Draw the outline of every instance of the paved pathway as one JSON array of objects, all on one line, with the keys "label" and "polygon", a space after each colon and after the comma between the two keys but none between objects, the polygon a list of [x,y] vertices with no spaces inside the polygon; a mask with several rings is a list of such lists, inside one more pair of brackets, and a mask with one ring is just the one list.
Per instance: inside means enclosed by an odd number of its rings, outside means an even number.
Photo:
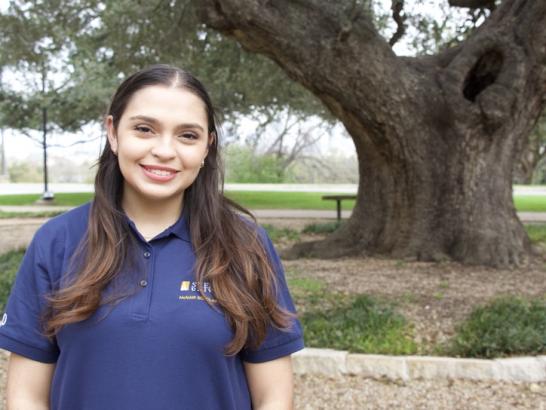
[{"label": "paved pathway", "polygon": [[[225,186],[226,191],[256,191],[279,192],[301,192],[344,193],[353,194],[357,192],[358,184],[289,184],[267,183],[226,183]],[[41,194],[43,191],[43,183],[0,183],[0,194]],[[79,192],[93,192],[94,188],[93,184],[63,183],[50,183],[48,187],[50,191],[56,193]],[[517,195],[546,196],[546,186],[542,185],[513,185],[513,193]]]},{"label": "paved pathway", "polygon": [[[0,253],[2,253],[27,246],[34,233],[48,218],[23,218],[0,218]],[[318,220],[322,219],[335,220],[336,216],[336,210],[330,210],[273,209],[271,210],[254,210],[253,212],[258,220],[268,219],[293,220],[292,224],[297,220]],[[64,211],[72,208],[60,206],[0,206],[0,211],[9,212],[31,212]],[[523,212],[518,214],[521,220],[525,223],[546,223],[546,213],[535,213]],[[342,217],[346,219],[350,216],[351,211],[347,210],[342,212]]]},{"label": "paved pathway", "polygon": [[[260,209],[252,211],[257,218],[270,218],[281,219],[285,218],[300,219],[336,219],[336,210],[320,210],[298,209]],[[62,206],[44,206],[40,205],[22,206],[10,206],[0,205],[0,211],[9,212],[35,212],[62,211],[70,209],[72,207]],[[522,222],[537,223],[542,222],[546,222],[546,212],[519,212],[518,215]],[[342,213],[342,218],[349,218],[351,211],[345,209]],[[0,223],[2,223],[1,218]]]},{"label": "paved pathway", "polygon": [[[319,210],[297,209],[261,209],[252,211],[257,218],[295,218],[299,219],[322,218],[336,218],[336,210]],[[54,206],[40,205],[14,206],[0,205],[0,211],[9,212],[45,212],[64,211],[72,208],[68,206]],[[349,210],[342,211],[342,218],[348,218],[351,213],[350,209]]]},{"label": "paved pathway", "polygon": [[16,206],[0,205],[0,211],[7,212],[14,212],[12,213],[19,212],[23,213],[30,212],[48,212],[65,211],[73,208],[69,206],[63,206],[41,205],[26,205]]}]

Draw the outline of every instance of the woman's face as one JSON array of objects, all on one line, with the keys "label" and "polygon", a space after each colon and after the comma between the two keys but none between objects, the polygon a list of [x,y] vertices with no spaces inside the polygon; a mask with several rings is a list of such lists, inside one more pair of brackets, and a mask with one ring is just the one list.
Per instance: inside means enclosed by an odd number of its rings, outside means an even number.
[{"label": "woman's face", "polygon": [[119,122],[117,130],[113,128],[113,119],[110,115],[106,121],[109,142],[113,152],[117,155],[120,169],[124,179],[123,201],[136,201],[142,203],[153,201],[182,201],[184,190],[192,184],[198,175],[202,163],[208,152],[209,139],[207,115],[203,101],[193,93],[182,88],[157,85],[143,88],[132,96]]}]

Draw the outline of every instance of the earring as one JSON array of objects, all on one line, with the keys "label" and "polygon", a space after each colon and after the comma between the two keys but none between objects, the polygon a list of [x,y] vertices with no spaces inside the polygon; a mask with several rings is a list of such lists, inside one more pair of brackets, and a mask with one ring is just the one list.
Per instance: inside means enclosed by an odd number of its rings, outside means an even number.
[{"label": "earring", "polygon": [[201,163],[200,168],[203,168],[205,164],[205,159],[203,159]]}]

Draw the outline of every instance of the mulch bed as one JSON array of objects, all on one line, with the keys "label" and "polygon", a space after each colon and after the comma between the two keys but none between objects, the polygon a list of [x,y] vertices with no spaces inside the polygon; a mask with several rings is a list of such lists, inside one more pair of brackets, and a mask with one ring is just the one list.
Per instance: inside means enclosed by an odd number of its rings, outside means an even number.
[{"label": "mulch bed", "polygon": [[[414,325],[416,341],[423,347],[423,354],[430,353],[433,346],[446,340],[454,334],[455,326],[466,317],[474,308],[502,295],[512,295],[528,297],[546,297],[546,260],[538,258],[528,267],[516,269],[497,269],[480,266],[468,266],[455,262],[445,262],[441,263],[406,261],[372,257],[332,259],[303,259],[283,261],[285,269],[289,274],[320,280],[326,284],[328,291],[356,294],[364,293],[376,296],[395,303],[398,310]],[[286,227],[286,221],[267,220],[260,222],[282,227]],[[325,236],[304,234],[299,239],[304,241],[320,239]],[[279,250],[290,246],[295,242],[285,240],[276,244]],[[289,225],[298,229],[303,225],[300,220]]]}]

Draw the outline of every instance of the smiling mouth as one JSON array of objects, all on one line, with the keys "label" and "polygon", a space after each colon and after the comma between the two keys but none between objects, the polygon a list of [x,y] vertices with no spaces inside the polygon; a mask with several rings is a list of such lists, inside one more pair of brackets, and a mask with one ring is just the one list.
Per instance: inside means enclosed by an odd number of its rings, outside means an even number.
[{"label": "smiling mouth", "polygon": [[148,166],[140,164],[141,168],[142,167],[147,171],[153,174],[160,176],[170,176],[180,171],[170,168],[166,167],[152,166]]}]

